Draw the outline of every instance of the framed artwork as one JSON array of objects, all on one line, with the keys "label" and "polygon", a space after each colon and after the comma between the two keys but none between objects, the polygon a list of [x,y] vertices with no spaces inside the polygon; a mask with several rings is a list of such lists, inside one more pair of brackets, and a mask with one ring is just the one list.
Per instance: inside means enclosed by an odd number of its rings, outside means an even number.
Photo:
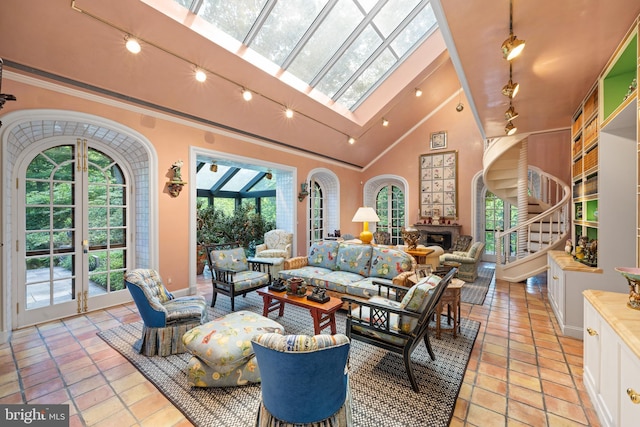
[{"label": "framed artwork", "polygon": [[419,202],[421,218],[429,218],[438,217],[446,219],[457,219],[457,151],[449,151],[432,154],[426,154],[420,155],[419,161],[420,185],[420,200]]},{"label": "framed artwork", "polygon": [[430,138],[430,147],[432,150],[435,149],[443,149],[447,147],[447,132],[445,131],[441,131],[439,132],[435,132],[431,133]]}]

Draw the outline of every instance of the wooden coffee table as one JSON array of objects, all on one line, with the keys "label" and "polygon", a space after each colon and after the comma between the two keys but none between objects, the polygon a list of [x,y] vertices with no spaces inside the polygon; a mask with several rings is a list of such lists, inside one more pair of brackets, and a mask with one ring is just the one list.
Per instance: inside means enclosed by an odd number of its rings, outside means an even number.
[{"label": "wooden coffee table", "polygon": [[[256,292],[263,297],[264,304],[263,311],[263,316],[267,318],[269,313],[278,310],[278,317],[283,316],[285,304],[291,304],[308,309],[313,319],[314,327],[314,334],[320,334],[323,329],[330,327],[332,334],[337,334],[336,327],[335,314],[342,306],[342,299],[331,297],[329,301],[325,303],[319,303],[308,300],[305,296],[297,296],[289,295],[285,292],[281,292],[271,291],[266,287]],[[307,295],[312,292],[308,291]]]}]

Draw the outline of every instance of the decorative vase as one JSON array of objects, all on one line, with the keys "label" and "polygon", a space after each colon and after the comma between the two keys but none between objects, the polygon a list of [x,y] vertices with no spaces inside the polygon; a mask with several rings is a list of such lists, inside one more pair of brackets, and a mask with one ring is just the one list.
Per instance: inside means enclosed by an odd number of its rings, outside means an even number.
[{"label": "decorative vase", "polygon": [[615,270],[624,276],[627,280],[630,288],[629,293],[629,298],[627,306],[633,309],[640,310],[640,268],[620,267],[616,267]]},{"label": "decorative vase", "polygon": [[401,232],[404,242],[407,246],[409,250],[415,250],[420,237],[420,233],[419,230],[413,229],[405,229],[403,228]]}]

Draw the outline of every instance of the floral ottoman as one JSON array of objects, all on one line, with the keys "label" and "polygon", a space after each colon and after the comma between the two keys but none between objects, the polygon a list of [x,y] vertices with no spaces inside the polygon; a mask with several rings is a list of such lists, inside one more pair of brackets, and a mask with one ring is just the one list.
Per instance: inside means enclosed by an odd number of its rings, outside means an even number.
[{"label": "floral ottoman", "polygon": [[237,311],[224,316],[189,330],[181,337],[187,350],[193,355],[187,366],[188,381],[190,385],[198,387],[225,387],[260,382],[260,375],[251,343],[251,339],[255,336],[270,332],[284,334],[284,328],[275,321],[249,311]]}]

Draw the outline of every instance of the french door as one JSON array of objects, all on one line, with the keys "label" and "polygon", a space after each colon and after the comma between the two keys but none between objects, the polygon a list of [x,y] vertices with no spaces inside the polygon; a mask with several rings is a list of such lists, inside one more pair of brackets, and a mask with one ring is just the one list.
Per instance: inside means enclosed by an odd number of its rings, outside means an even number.
[{"label": "french door", "polygon": [[128,291],[124,289],[123,277],[131,256],[127,237],[131,235],[128,176],[121,164],[106,152],[83,139],[79,139],[73,143],[50,145],[24,161],[19,171],[17,212],[18,232],[17,251],[20,256],[16,257],[17,293],[17,327],[82,313],[129,300]]}]

